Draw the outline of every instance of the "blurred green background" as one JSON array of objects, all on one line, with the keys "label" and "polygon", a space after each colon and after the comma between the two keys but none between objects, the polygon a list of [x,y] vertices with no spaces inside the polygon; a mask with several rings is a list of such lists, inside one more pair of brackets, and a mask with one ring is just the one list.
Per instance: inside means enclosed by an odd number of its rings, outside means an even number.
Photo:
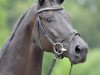
[{"label": "blurred green background", "polygon": [[[77,29],[80,33],[81,35],[84,39],[89,45],[90,49],[89,50],[87,61],[85,63],[76,65],[74,66],[72,71],[72,75],[100,75],[100,43],[100,11],[100,0],[65,0],[64,4],[63,5],[66,11],[70,13],[72,17],[72,24],[76,30]],[[0,47],[1,49],[3,45],[6,41],[10,34],[13,27],[16,23],[20,16],[33,4],[38,1],[32,0],[0,0]],[[64,58],[63,60],[57,60],[57,63],[52,73],[52,75],[68,75],[70,67],[70,63],[68,59]],[[50,65],[53,55],[49,53],[45,53],[44,59],[43,62],[43,66],[42,75],[46,75],[50,67]]]}]

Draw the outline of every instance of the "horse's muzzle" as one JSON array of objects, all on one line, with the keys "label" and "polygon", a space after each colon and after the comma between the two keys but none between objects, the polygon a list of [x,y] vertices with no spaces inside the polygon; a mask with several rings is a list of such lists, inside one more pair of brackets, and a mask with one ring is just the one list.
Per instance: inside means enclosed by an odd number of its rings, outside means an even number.
[{"label": "horse's muzzle", "polygon": [[85,62],[86,60],[87,55],[88,51],[88,46],[83,46],[83,47],[79,45],[78,45],[74,48],[76,49],[71,52],[73,53],[69,53],[69,58],[71,62],[71,63],[76,64]]}]

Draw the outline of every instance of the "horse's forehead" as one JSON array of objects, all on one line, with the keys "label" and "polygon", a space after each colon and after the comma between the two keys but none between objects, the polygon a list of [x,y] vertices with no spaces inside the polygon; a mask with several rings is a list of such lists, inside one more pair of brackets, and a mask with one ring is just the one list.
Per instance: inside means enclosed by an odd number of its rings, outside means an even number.
[{"label": "horse's forehead", "polygon": [[40,14],[41,16],[41,17],[45,18],[46,17],[51,17],[55,16],[55,12],[53,11],[45,11]]},{"label": "horse's forehead", "polygon": [[46,12],[46,10],[44,14],[46,16],[59,16],[65,18],[70,18],[71,17],[69,13],[65,13],[67,12],[63,10],[60,10],[56,11],[50,11]]},{"label": "horse's forehead", "polygon": [[69,13],[64,10],[63,10],[59,12],[58,11],[57,17],[67,20],[69,22],[71,22],[71,15]]},{"label": "horse's forehead", "polygon": [[42,15],[45,16],[52,16],[59,15],[63,14],[64,15],[61,11],[61,10],[57,11],[46,11],[42,12]]}]

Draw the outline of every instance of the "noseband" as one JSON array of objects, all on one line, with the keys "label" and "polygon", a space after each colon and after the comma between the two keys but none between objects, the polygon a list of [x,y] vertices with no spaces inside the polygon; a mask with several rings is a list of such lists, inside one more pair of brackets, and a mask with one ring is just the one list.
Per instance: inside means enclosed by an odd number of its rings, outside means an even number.
[{"label": "noseband", "polygon": [[[63,54],[63,53],[68,51],[70,48],[71,43],[73,38],[75,35],[79,35],[79,34],[75,29],[74,31],[67,34],[58,39],[57,38],[57,42],[53,40],[53,39],[50,35],[45,27],[41,22],[39,15],[39,13],[43,12],[44,11],[56,11],[63,10],[63,8],[59,7],[48,7],[41,9],[36,13],[37,19],[38,24],[41,29],[43,32],[43,34],[44,32],[46,36],[50,42],[53,46],[54,52],[55,52],[55,56],[52,62],[51,67],[49,71],[48,75],[50,75],[54,66],[56,62],[57,57],[58,58],[62,59],[64,57]],[[68,48],[66,49],[64,48],[61,42],[67,38],[69,36],[71,36]],[[61,48],[61,51],[58,51],[55,49],[58,44]],[[41,43],[41,42],[40,41],[40,43]],[[41,45],[41,47],[42,47],[42,46]]]}]

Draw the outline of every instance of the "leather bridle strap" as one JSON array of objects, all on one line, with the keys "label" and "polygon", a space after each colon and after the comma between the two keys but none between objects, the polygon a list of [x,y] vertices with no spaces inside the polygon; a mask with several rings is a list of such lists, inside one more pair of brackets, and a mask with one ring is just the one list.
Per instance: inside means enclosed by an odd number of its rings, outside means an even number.
[{"label": "leather bridle strap", "polygon": [[59,38],[55,41],[61,42],[70,36],[74,35],[73,34],[77,35],[81,35],[76,31],[78,30],[73,30],[73,31],[67,34],[66,34],[60,38]]},{"label": "leather bridle strap", "polygon": [[63,8],[59,7],[55,7],[57,6],[53,7],[46,7],[39,10],[36,15],[44,11],[52,11],[63,10]]},{"label": "leather bridle strap", "polygon": [[54,42],[46,29],[46,27],[45,29],[41,22],[39,17],[38,16],[37,20],[41,29],[42,29],[43,33],[45,33],[46,36],[50,42],[51,43],[54,45],[55,42]]},{"label": "leather bridle strap", "polygon": [[49,34],[47,30],[44,26],[44,24],[43,26],[41,22],[38,14],[44,11],[52,11],[63,10],[63,8],[59,7],[46,7],[44,8],[39,10],[36,15],[37,16],[37,20],[39,24],[40,27],[45,34],[48,39],[49,40],[51,44],[55,45],[56,42],[55,42]]}]

